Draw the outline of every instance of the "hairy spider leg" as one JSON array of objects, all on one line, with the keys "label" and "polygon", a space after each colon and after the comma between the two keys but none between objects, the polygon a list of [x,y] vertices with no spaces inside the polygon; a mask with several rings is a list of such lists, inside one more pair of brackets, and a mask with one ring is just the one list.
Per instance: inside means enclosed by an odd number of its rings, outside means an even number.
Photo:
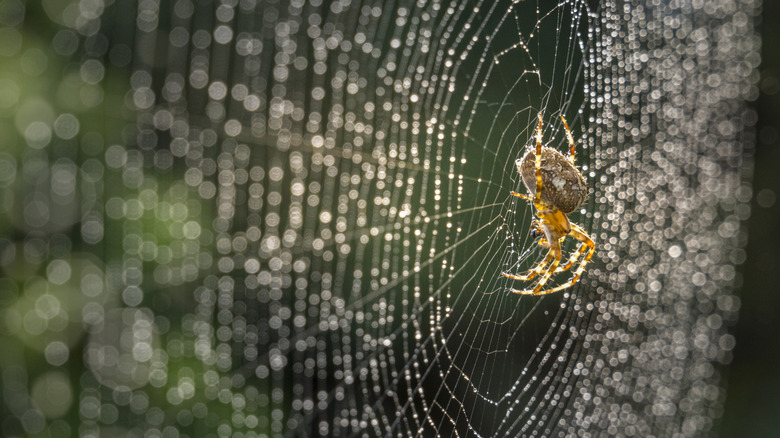
[{"label": "hairy spider leg", "polygon": [[572,164],[575,164],[575,142],[565,118],[561,114],[561,118],[563,122],[570,147],[570,151],[569,158]]},{"label": "hairy spider leg", "polygon": [[513,196],[518,197],[529,202],[533,202],[533,198],[530,197],[524,194],[512,191],[511,194]]},{"label": "hairy spider leg", "polygon": [[547,246],[550,248],[544,260],[540,263],[530,272],[526,275],[520,275],[512,276],[505,274],[506,277],[522,280],[528,280],[543,272],[543,274],[532,291],[511,289],[512,292],[520,294],[535,294],[544,287],[547,282],[556,271],[561,261],[562,253],[560,243],[567,234],[571,231],[569,219],[563,213],[558,210],[549,208],[542,201],[535,205],[538,217],[545,235],[544,239],[539,241],[539,246]]},{"label": "hairy spider leg", "polygon": [[582,274],[586,265],[595,253],[595,245],[594,243],[583,229],[575,224],[571,224],[571,230],[570,235],[583,243],[589,250],[586,256],[581,260],[580,264],[572,277],[568,282],[553,288],[539,292],[535,288],[534,292],[526,291],[522,291],[518,292],[512,289],[513,292],[522,294],[543,295],[556,292],[568,288],[577,282]]},{"label": "hairy spider leg", "polygon": [[[564,265],[558,268],[557,272],[562,272],[570,269],[585,252],[590,249],[592,253],[596,248],[588,245],[586,240],[581,239],[577,239],[581,241],[576,251],[572,253],[572,254],[568,262]],[[573,223],[569,223],[573,231],[576,227],[581,233],[587,237],[587,234],[579,227]],[[568,233],[576,238],[576,234],[573,232]],[[588,255],[588,261],[592,255],[592,254]],[[592,244],[593,242],[588,237],[588,238]]]},{"label": "hairy spider leg", "polygon": [[595,245],[593,241],[589,236],[586,231],[576,224],[570,223],[571,228],[570,235],[580,241],[590,249],[586,257],[581,263],[581,265],[577,270],[583,270],[584,266],[592,257],[596,251]]},{"label": "hairy spider leg", "polygon": [[558,239],[552,239],[555,241],[550,243],[550,251],[547,253],[553,255],[553,260],[552,262],[539,280],[536,287],[532,290],[524,290],[510,289],[513,293],[525,295],[540,295],[548,292],[538,293],[544,286],[556,270],[560,262],[562,256],[561,251],[560,243]]},{"label": "hairy spider leg", "polygon": [[580,243],[580,244],[577,250],[573,252],[568,261],[565,265],[559,266],[556,272],[562,272],[570,269],[585,252],[589,247],[584,243]]},{"label": "hairy spider leg", "polygon": [[537,129],[536,138],[535,165],[536,186],[536,190],[534,196],[534,203],[538,209],[538,204],[541,200],[542,182],[541,166],[542,146],[542,115],[540,112],[539,116],[539,121]]},{"label": "hairy spider leg", "polygon": [[[528,203],[532,203],[534,202],[533,198],[532,198],[527,195],[512,191],[510,194],[513,196],[518,197],[524,200],[530,202]],[[534,224],[532,222],[532,229]],[[542,245],[545,246],[547,245]]]},{"label": "hairy spider leg", "polygon": [[534,278],[539,274],[544,271],[546,266],[548,266],[554,255],[552,250],[549,250],[543,261],[538,264],[531,270],[526,274],[512,274],[504,272],[502,275],[513,280],[526,281],[530,280]]},{"label": "hairy spider leg", "polygon": [[[581,243],[578,248],[570,257],[570,258],[565,265],[559,266],[555,273],[569,270],[585,252],[589,248],[585,243]],[[515,280],[527,280],[533,278],[536,274],[525,276],[521,274],[516,275],[504,274],[506,276]],[[525,195],[512,192],[512,195],[520,197],[527,200],[531,199]],[[548,246],[544,237],[540,242],[540,246]],[[550,261],[546,260],[540,265],[542,265]],[[546,242],[543,245],[542,242]]]}]

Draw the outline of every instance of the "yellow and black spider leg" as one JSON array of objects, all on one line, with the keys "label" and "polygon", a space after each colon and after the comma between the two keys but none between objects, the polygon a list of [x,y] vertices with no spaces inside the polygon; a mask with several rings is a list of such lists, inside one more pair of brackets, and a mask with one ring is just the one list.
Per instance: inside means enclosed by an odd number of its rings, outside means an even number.
[{"label": "yellow and black spider leg", "polygon": [[554,241],[550,243],[550,252],[547,254],[553,254],[553,260],[552,262],[539,280],[536,286],[533,290],[525,290],[509,289],[514,293],[524,295],[539,295],[549,293],[546,291],[540,292],[549,279],[556,270],[561,260],[561,249],[559,239],[553,239]]},{"label": "yellow and black spider leg", "polygon": [[569,158],[572,164],[575,164],[575,142],[565,118],[561,114],[561,118],[563,122],[567,137],[570,148]]},{"label": "yellow and black spider leg", "polygon": [[545,291],[535,293],[535,295],[542,295],[556,292],[567,288],[577,283],[586,265],[595,252],[595,245],[594,243],[583,229],[575,224],[571,224],[571,230],[570,235],[583,243],[585,247],[589,248],[587,255],[581,260],[580,264],[574,273],[574,274],[566,283]]},{"label": "yellow and black spider leg", "polygon": [[562,272],[570,269],[585,252],[589,248],[585,243],[581,243],[576,251],[574,251],[565,265],[559,266],[556,272]]},{"label": "yellow and black spider leg", "polygon": [[553,250],[549,250],[542,262],[539,263],[526,274],[512,274],[504,272],[502,275],[513,280],[523,281],[527,281],[533,279],[542,272],[545,271],[545,267],[549,265],[554,256]]},{"label": "yellow and black spider leg", "polygon": [[532,198],[527,195],[512,191],[511,194],[513,196],[518,197],[529,202],[533,202],[533,198]]},{"label": "yellow and black spider leg", "polygon": [[[544,270],[544,267],[549,264],[553,256],[553,254],[549,250],[543,261],[538,264],[526,274],[511,274],[503,271],[502,275],[513,280],[526,281],[532,279]],[[512,191],[510,195],[515,196],[532,203],[535,200],[527,195]],[[544,238],[538,243],[542,246],[547,247],[546,240]],[[542,244],[543,240],[545,244]]]},{"label": "yellow and black spider leg", "polygon": [[542,180],[541,170],[542,148],[542,115],[540,112],[539,117],[539,121],[536,134],[535,166],[536,188],[534,195],[534,203],[538,210],[541,200],[541,192],[543,187]]}]

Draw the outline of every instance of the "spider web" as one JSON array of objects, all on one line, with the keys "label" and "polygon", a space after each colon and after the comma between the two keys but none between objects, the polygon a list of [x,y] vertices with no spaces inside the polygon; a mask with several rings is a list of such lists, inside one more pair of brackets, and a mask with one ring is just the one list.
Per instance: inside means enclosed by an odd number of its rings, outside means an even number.
[{"label": "spider web", "polygon": [[[101,89],[99,103],[50,122],[25,116],[16,148],[51,151],[48,156],[29,154],[45,166],[19,165],[13,155],[0,155],[20,176],[0,180],[4,193],[34,191],[40,169],[78,181],[80,205],[51,180],[53,194],[11,199],[3,211],[26,237],[1,241],[4,270],[31,263],[48,273],[37,283],[4,280],[2,288],[20,296],[6,307],[9,360],[24,363],[23,348],[37,349],[53,367],[83,355],[83,366],[68,363],[79,377],[75,384],[55,372],[31,376],[32,386],[6,386],[29,401],[10,407],[26,433],[72,427],[44,407],[34,388],[63,385],[74,394],[72,415],[81,435],[246,436],[549,436],[554,435],[695,436],[711,430],[725,399],[719,375],[735,343],[726,330],[738,312],[736,265],[744,260],[742,222],[749,216],[749,164],[741,158],[755,116],[744,103],[755,95],[758,42],[752,29],[758,2],[734,1],[680,3],[560,1],[380,2],[141,1],[137,2],[72,2],[57,9],[50,1],[42,7],[63,29],[51,39],[58,54],[79,59],[80,100]],[[532,145],[539,113],[543,118],[543,143],[565,152],[568,146],[560,116],[566,117],[576,141],[576,162],[589,184],[589,200],[569,217],[593,237],[598,249],[579,283],[561,292],[539,297],[518,296],[508,290],[528,286],[502,277],[501,272],[523,272],[540,262],[546,253],[528,233],[534,210],[509,192],[525,192],[514,163]],[[42,221],[29,211],[63,205],[68,207]],[[24,262],[14,253],[39,249],[41,263]],[[28,371],[10,365],[3,378],[17,380]],[[44,310],[52,295],[75,304]],[[74,143],[80,155],[57,161]],[[572,274],[556,274],[549,284],[563,284]],[[54,327],[56,318],[68,320],[67,329]],[[577,247],[566,239],[565,258]]]}]

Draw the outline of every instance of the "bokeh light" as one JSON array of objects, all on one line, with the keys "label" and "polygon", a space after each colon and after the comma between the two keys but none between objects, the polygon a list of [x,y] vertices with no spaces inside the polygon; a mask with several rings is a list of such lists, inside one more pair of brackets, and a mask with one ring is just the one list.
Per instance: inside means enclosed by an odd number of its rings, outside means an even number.
[{"label": "bokeh light", "polygon": [[[748,104],[773,84],[759,81],[758,1],[628,2],[578,0],[370,2],[306,0],[137,1],[103,0],[0,0],[0,364],[3,400],[1,436],[275,437],[280,436],[698,436],[716,431],[726,395],[723,376],[738,344],[729,327],[737,320],[751,200],[766,210],[776,205],[776,192],[753,187],[750,155],[758,115]],[[561,116],[569,120],[590,198],[569,216],[596,240],[597,253],[580,282],[558,294],[522,298],[509,291],[518,285],[500,274],[534,266],[546,253],[528,231],[535,211],[510,193],[523,188],[514,164],[532,142],[538,115],[542,114],[544,144],[568,151]],[[758,136],[767,143],[775,133],[763,129]],[[564,272],[550,282],[561,285],[570,277]]]}]

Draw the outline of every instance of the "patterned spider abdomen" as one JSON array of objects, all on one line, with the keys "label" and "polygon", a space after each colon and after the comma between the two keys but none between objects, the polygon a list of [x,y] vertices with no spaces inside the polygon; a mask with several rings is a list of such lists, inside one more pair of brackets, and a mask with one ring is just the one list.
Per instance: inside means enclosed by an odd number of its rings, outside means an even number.
[{"label": "patterned spider abdomen", "polygon": [[[544,203],[566,214],[575,211],[587,198],[587,187],[584,177],[566,156],[554,149],[543,146],[540,171],[542,178],[542,188],[541,198]],[[521,159],[516,161],[517,169],[520,174],[525,185],[531,195],[535,195],[536,189],[536,172],[535,149],[531,148]]]}]

